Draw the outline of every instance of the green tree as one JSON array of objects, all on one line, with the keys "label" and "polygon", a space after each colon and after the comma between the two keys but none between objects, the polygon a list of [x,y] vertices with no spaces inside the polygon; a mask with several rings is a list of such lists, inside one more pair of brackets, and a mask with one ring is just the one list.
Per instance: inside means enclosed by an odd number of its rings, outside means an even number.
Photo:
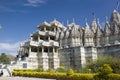
[{"label": "green tree", "polygon": [[86,64],[86,69],[91,69],[92,72],[95,73],[99,71],[99,67],[105,64],[109,64],[113,70],[113,73],[120,73],[120,59],[118,58],[117,58],[110,56],[106,55],[103,55],[99,56],[97,60]]},{"label": "green tree", "polygon": [[11,63],[10,62],[10,60],[5,53],[1,53],[0,58],[0,63],[7,64]]},{"label": "green tree", "polygon": [[112,73],[113,70],[112,69],[109,64],[104,64],[103,66],[99,68],[99,70],[98,74],[96,74],[94,78],[96,79],[94,80],[108,80],[108,75]]},{"label": "green tree", "polygon": [[64,66],[60,66],[57,70],[59,72],[65,72],[65,67]]},{"label": "green tree", "polygon": [[113,70],[112,69],[109,64],[104,64],[101,68],[100,66],[99,73],[103,75],[107,75],[111,73],[112,73]]}]

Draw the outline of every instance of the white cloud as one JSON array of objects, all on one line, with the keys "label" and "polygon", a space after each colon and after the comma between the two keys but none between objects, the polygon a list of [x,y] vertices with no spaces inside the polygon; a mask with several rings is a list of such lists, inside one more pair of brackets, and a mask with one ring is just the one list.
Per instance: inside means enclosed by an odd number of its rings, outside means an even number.
[{"label": "white cloud", "polygon": [[0,43],[0,50],[13,50],[17,48],[18,48],[19,44],[19,42],[17,43],[12,43],[14,44],[6,43]]},{"label": "white cloud", "polygon": [[44,1],[46,0],[27,0],[27,3],[24,4],[24,6],[28,6],[37,7],[46,2]]},{"label": "white cloud", "polygon": [[18,42],[14,43],[0,43],[0,53],[6,53],[10,54],[17,55],[17,53],[18,47],[19,47],[21,42]]}]

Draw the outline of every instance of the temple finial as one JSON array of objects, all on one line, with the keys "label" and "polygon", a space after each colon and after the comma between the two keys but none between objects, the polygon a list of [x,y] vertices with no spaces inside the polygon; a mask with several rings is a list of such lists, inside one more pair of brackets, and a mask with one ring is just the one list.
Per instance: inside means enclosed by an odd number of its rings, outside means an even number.
[{"label": "temple finial", "polygon": [[94,12],[92,14],[94,22],[96,19],[96,17]]},{"label": "temple finial", "polygon": [[97,23],[100,24],[99,19],[98,17],[97,19]]},{"label": "temple finial", "polygon": [[120,0],[118,0],[117,3],[116,10],[118,11],[119,10]]},{"label": "temple finial", "polygon": [[75,23],[74,17],[73,19],[73,23]]},{"label": "temple finial", "polygon": [[87,18],[85,18],[86,26],[88,23],[87,22]]},{"label": "temple finial", "polygon": [[106,15],[106,23],[108,21],[108,17]]},{"label": "temple finial", "polygon": [[56,21],[56,18],[54,18],[54,21]]},{"label": "temple finial", "polygon": [[69,24],[69,20],[67,20],[67,26]]}]

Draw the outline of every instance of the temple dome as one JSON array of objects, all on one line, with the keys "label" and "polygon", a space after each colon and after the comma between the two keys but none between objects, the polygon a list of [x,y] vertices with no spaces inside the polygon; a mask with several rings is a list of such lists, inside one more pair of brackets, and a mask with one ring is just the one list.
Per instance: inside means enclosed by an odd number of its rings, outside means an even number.
[{"label": "temple dome", "polygon": [[120,15],[118,11],[114,10],[111,16],[110,22],[111,26],[113,24],[120,24]]},{"label": "temple dome", "polygon": [[50,24],[58,27],[63,28],[63,26],[60,22],[55,19],[51,22],[50,23]]},{"label": "temple dome", "polygon": [[88,24],[89,23],[86,23],[84,32],[85,34],[83,35],[88,36],[93,36],[94,35]]}]

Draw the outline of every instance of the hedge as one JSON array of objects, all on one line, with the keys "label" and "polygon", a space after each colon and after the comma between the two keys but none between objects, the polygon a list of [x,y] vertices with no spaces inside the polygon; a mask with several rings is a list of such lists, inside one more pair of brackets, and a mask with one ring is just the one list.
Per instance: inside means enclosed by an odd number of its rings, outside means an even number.
[{"label": "hedge", "polygon": [[[102,80],[99,78],[100,79],[96,79],[94,78],[96,74],[86,74],[74,73],[73,75],[69,75],[69,76],[65,73],[58,73],[58,72],[50,74],[52,73],[48,72],[31,72],[31,70],[26,71],[22,70],[13,70],[12,74],[14,75],[12,76],[18,76],[31,77],[42,78],[46,78],[60,80]],[[120,74],[114,74],[112,73],[108,75],[108,79],[107,80],[120,80]],[[103,79],[105,80],[107,79]]]},{"label": "hedge", "polygon": [[94,74],[79,74],[75,73],[74,75],[67,76],[66,73],[57,73],[51,74],[48,72],[29,72],[17,71],[19,72],[16,71],[11,72],[13,73],[13,76],[19,76],[30,77],[43,78],[55,79],[59,80],[63,79],[61,80],[93,80],[93,78]]}]

